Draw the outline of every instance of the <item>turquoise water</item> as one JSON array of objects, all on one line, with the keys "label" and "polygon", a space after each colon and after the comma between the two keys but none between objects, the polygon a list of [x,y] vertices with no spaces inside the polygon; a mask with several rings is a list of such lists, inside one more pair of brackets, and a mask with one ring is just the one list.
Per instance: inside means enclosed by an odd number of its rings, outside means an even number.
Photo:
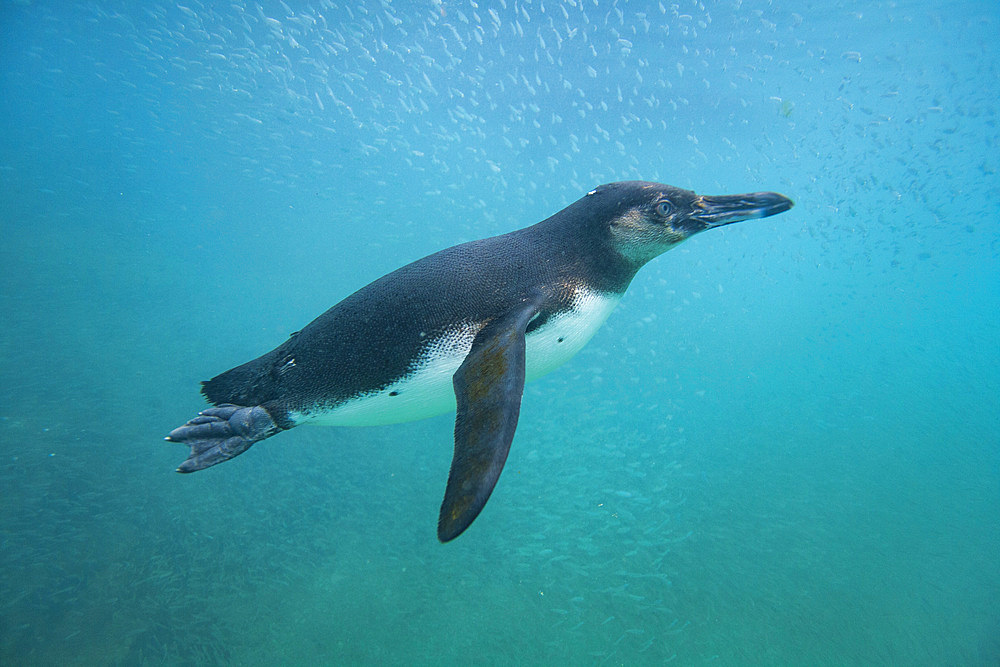
[{"label": "turquoise water", "polygon": [[[1000,663],[1000,55],[996,2],[560,2],[183,3],[101,2],[0,3],[0,313],[0,664],[815,664],[972,665]],[[218,467],[186,477],[172,472],[187,450],[161,438],[203,408],[197,383],[272,348],[341,298],[391,269],[443,247],[525,226],[555,212],[602,182],[635,178],[665,182],[710,194],[776,189],[797,201],[788,214],[706,232],[646,266],[600,333],[569,364],[526,388],[517,435],[497,490],[477,522],[454,543],[438,544],[434,529],[451,457],[451,416],[382,428],[295,428]]]}]

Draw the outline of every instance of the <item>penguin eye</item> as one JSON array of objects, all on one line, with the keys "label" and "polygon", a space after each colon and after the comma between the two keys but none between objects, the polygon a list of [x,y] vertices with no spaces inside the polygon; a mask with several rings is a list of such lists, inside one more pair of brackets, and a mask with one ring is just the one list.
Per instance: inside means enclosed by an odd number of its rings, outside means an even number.
[{"label": "penguin eye", "polygon": [[656,206],[656,213],[660,216],[665,218],[670,216],[673,212],[674,208],[671,202],[665,200],[660,202]]}]

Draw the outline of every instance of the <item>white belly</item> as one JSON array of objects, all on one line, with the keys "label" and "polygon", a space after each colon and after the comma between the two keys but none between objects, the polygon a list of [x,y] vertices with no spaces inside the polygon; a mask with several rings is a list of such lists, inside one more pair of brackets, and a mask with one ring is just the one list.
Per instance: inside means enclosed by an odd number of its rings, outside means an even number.
[{"label": "white belly", "polygon": [[[380,391],[353,399],[332,409],[320,412],[292,413],[291,417],[297,424],[306,423],[332,425],[366,425],[387,424],[417,420],[456,410],[456,403],[451,379],[464,360],[482,324],[469,322],[457,327],[431,347],[413,373]],[[526,336],[526,380],[531,381],[554,370],[575,355],[598,330],[618,302],[618,297],[580,290],[571,310],[553,318]]]}]

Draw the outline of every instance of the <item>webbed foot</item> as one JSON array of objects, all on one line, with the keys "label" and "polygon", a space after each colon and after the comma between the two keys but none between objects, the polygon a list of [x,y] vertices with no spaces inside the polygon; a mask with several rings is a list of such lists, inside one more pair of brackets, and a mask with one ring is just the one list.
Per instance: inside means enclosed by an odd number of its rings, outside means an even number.
[{"label": "webbed foot", "polygon": [[165,439],[171,442],[179,442],[190,446],[190,456],[177,468],[177,472],[188,473],[209,467],[230,459],[246,451],[256,442],[268,438],[281,430],[264,408],[259,406],[247,407],[225,404],[199,412],[199,416],[172,431]]}]

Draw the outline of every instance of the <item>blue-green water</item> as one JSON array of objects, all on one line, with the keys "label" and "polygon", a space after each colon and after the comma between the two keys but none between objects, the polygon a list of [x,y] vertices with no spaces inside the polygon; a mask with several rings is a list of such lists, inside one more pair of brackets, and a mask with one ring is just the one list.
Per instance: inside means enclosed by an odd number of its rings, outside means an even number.
[{"label": "blue-green water", "polygon": [[[1000,10],[995,2],[554,2],[201,3],[61,2],[0,2],[0,347],[0,664],[86,664],[996,664],[1000,659],[1000,115]],[[351,291],[408,261],[455,243],[517,229],[553,213],[600,183],[637,177],[716,194],[775,189],[797,200],[792,212],[703,234],[646,266],[604,328],[571,363],[527,387],[510,460],[488,507],[467,533],[445,546],[435,540],[435,523],[451,456],[451,416],[379,428],[300,428],[263,443],[232,462],[186,477],[172,472],[187,451],[161,438],[203,408],[197,382],[265,352]]]}]

